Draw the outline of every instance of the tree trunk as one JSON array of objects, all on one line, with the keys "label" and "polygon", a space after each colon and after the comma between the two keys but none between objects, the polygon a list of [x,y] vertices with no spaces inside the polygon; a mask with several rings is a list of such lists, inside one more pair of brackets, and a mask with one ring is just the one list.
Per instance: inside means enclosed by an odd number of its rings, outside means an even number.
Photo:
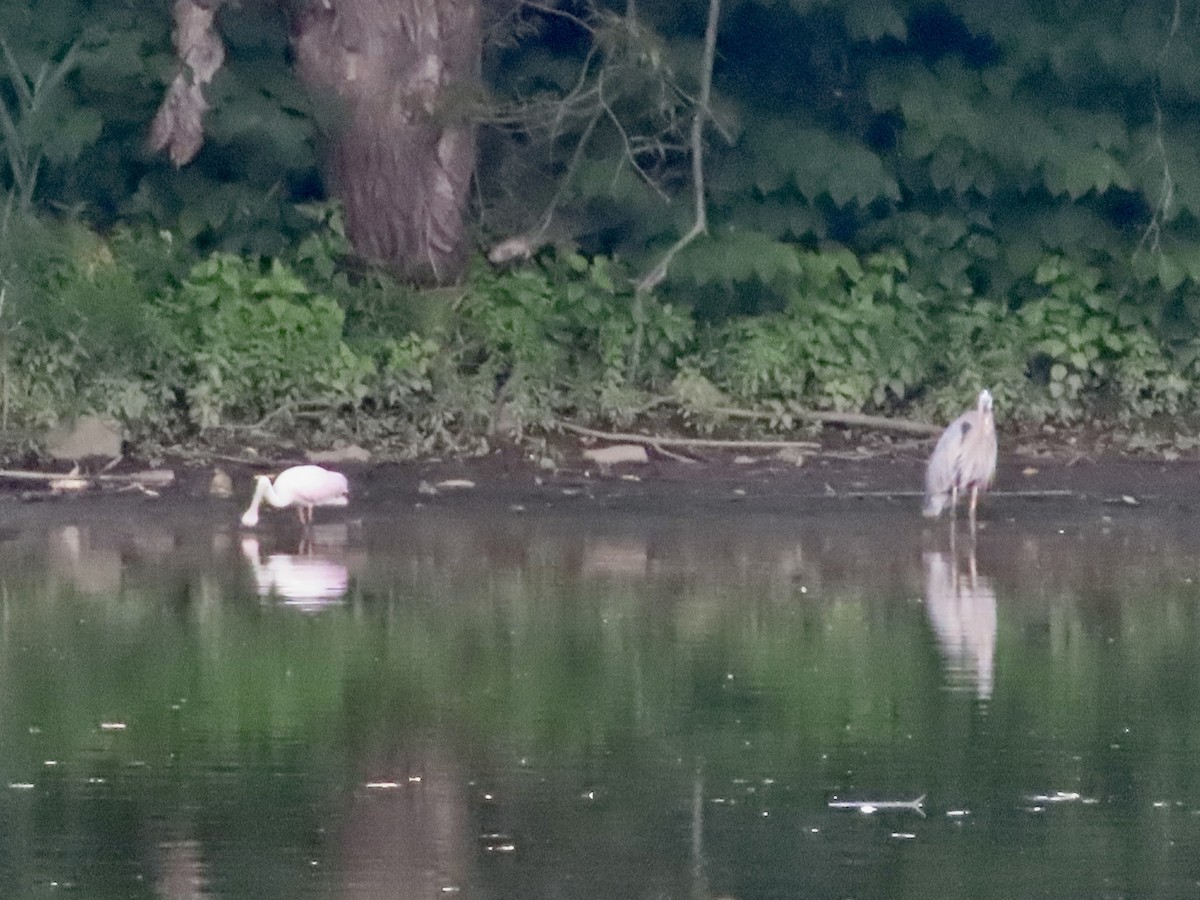
[{"label": "tree trunk", "polygon": [[326,170],[331,193],[343,203],[348,237],[361,256],[383,264],[405,279],[436,283],[454,282],[462,273],[468,252],[465,214],[474,162],[475,140],[470,104],[479,80],[481,48],[479,0],[304,0],[294,22],[293,35],[298,71],[312,93],[337,98],[337,118],[330,130]]}]

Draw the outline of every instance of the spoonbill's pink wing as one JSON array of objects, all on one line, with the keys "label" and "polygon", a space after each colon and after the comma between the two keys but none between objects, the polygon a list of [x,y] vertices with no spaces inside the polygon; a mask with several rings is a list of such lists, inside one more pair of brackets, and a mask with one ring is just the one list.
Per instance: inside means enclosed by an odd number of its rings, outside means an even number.
[{"label": "spoonbill's pink wing", "polygon": [[289,498],[291,503],[309,506],[344,505],[348,503],[349,488],[347,479],[343,474],[331,471],[315,465],[304,465],[290,468],[281,473],[274,482],[275,493]]}]

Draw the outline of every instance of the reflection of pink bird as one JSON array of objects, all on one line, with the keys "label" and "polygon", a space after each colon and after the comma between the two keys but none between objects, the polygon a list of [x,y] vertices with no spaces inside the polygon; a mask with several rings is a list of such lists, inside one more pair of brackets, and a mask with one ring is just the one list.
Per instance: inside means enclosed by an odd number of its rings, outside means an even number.
[{"label": "reflection of pink bird", "polygon": [[262,475],[256,477],[256,489],[250,505],[241,518],[242,525],[254,528],[258,523],[260,503],[265,499],[270,505],[279,508],[296,506],[301,525],[309,526],[313,517],[313,508],[317,506],[346,506],[348,502],[348,482],[344,475],[313,465],[301,465],[286,469],[276,477],[273,484],[268,476]]}]

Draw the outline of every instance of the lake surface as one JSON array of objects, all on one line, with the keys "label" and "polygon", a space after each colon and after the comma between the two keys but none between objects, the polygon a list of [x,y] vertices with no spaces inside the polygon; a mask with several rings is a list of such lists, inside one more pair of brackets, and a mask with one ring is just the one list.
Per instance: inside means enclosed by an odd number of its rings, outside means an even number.
[{"label": "lake surface", "polygon": [[89,499],[39,508],[0,506],[0,897],[343,898],[1071,897],[1196,896],[1200,889],[1200,537],[1192,518],[1117,504],[991,502],[978,537],[921,520],[913,503],[832,501],[789,516],[734,506],[670,515],[577,506],[554,510],[414,508],[412,501],[324,516],[306,539],[290,515],[274,513],[255,534],[240,531],[232,505]]}]

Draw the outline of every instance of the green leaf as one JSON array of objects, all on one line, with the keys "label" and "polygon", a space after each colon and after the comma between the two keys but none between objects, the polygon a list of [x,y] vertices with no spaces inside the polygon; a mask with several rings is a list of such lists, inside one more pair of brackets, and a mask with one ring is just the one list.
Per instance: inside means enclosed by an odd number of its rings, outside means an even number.
[{"label": "green leaf", "polygon": [[891,37],[903,42],[908,38],[907,25],[899,10],[888,0],[875,1],[847,3],[844,14],[847,29],[851,37],[858,40],[877,41],[884,37]]},{"label": "green leaf", "polygon": [[1158,256],[1158,264],[1157,277],[1165,289],[1169,291],[1173,290],[1183,282],[1188,274],[1183,266],[1178,263],[1172,255],[1162,251]]}]

